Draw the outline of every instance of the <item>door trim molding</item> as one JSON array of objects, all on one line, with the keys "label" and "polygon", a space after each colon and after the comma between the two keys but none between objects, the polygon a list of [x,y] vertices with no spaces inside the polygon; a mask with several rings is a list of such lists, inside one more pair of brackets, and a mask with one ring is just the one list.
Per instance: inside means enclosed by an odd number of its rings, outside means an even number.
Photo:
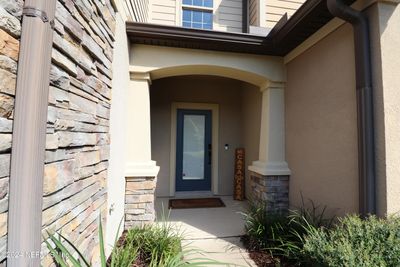
[{"label": "door trim molding", "polygon": [[218,159],[219,137],[219,104],[200,103],[180,102],[173,102],[171,106],[171,127],[170,168],[170,190],[169,194],[171,197],[175,196],[176,190],[175,191],[176,173],[176,158],[177,116],[177,110],[180,109],[208,110],[212,110],[212,157],[211,180],[211,189],[214,195],[218,195],[218,182],[219,178],[218,175],[219,171],[218,166]]}]

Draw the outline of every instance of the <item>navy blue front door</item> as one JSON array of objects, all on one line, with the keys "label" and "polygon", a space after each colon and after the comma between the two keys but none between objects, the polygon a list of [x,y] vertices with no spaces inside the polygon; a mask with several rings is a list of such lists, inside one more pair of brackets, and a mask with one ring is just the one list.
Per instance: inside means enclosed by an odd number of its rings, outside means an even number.
[{"label": "navy blue front door", "polygon": [[177,114],[177,138],[176,161],[176,191],[211,191],[211,154],[212,150],[211,129],[211,111],[207,110],[194,110],[178,109]]}]

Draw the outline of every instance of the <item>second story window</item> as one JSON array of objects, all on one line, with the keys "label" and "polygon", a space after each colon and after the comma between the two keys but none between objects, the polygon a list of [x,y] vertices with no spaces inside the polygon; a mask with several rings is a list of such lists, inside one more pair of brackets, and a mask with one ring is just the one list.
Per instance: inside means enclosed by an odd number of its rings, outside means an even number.
[{"label": "second story window", "polygon": [[201,29],[212,29],[213,21],[213,0],[183,0],[182,5],[182,27]]}]

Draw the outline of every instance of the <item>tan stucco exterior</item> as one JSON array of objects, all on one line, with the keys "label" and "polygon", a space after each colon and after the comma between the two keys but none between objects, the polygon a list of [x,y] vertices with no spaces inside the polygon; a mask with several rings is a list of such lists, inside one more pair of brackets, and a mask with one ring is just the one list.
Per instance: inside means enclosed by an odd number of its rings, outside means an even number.
[{"label": "tan stucco exterior", "polygon": [[353,38],[351,26],[346,25],[341,27],[299,56],[287,64],[287,74],[288,80],[285,94],[286,110],[286,146],[287,160],[292,173],[290,180],[290,206],[296,207],[301,205],[301,193],[305,199],[310,199],[318,204],[327,206],[332,213],[339,214],[358,211],[358,177],[357,128],[354,55]]},{"label": "tan stucco exterior", "polygon": [[[151,118],[152,140],[152,157],[160,168],[157,185],[157,196],[170,196],[170,158],[171,138],[170,134],[171,124],[171,106],[173,102],[186,103],[212,103],[218,105],[219,113],[219,125],[212,125],[219,128],[218,145],[218,177],[212,177],[218,180],[218,195],[231,195],[233,191],[234,154],[235,148],[242,147],[246,148],[248,164],[258,158],[258,150],[259,126],[250,134],[246,133],[248,126],[259,125],[260,104],[261,94],[258,88],[237,80],[207,76],[184,76],[155,80],[151,87]],[[225,144],[229,144],[229,150],[224,149]],[[255,100],[253,104],[246,102]]]},{"label": "tan stucco exterior", "polygon": [[[258,113],[253,116],[256,121],[251,126],[258,124],[255,128],[258,136],[251,143],[253,156],[247,159],[247,167],[264,175],[289,175],[290,171],[285,160],[284,141],[284,88],[286,80],[286,73],[283,62],[284,58],[234,53],[141,45],[132,45],[130,51],[130,67],[131,79],[128,98],[129,117],[135,118],[128,121],[126,126],[129,138],[125,149],[127,153],[127,174],[131,177],[140,175],[151,176],[158,175],[158,166],[162,166],[158,162],[153,143],[147,138],[150,127],[150,119],[146,119],[150,113],[149,105],[151,101],[149,95],[149,84],[156,85],[160,79],[185,76],[208,76],[213,79],[229,78],[240,84],[244,83],[256,90],[259,98],[260,108]],[[170,102],[194,102],[213,103],[220,99],[229,99],[232,95],[232,88],[217,97],[199,101],[187,89],[185,93],[189,96],[182,100],[170,100]],[[232,170],[218,166],[218,183],[212,189],[215,194],[232,194],[232,190],[219,190],[215,188],[222,188],[220,183],[226,184],[222,178],[225,174],[219,173],[225,171],[231,174]],[[168,195],[167,189],[170,188],[169,196],[175,194],[170,182],[160,186],[163,195]],[[201,96],[214,95],[203,86]],[[234,117],[228,116],[223,119],[228,123],[234,118],[239,118],[234,114],[230,114]],[[172,152],[170,144],[168,150],[170,157]],[[196,83],[190,83],[190,87],[196,87]],[[222,139],[219,144],[227,144]],[[237,134],[242,134],[242,127]],[[188,83],[181,86],[186,88]],[[222,121],[222,114],[218,120]],[[220,153],[218,158],[224,157]],[[246,107],[250,112],[252,108]],[[229,182],[231,189],[233,183]],[[258,151],[258,156],[253,155]],[[167,171],[171,176],[172,171]],[[140,117],[134,114],[142,114]],[[254,99],[254,95],[249,97]],[[230,168],[234,168],[232,163]]]},{"label": "tan stucco exterior", "polygon": [[[153,83],[152,88],[160,88],[166,85],[175,89],[184,87],[181,76],[194,75],[198,76],[210,75],[218,77],[210,80],[228,80],[232,78],[239,80],[250,86],[258,89],[255,94],[247,94],[251,91],[242,90],[241,119],[240,128],[233,122],[232,129],[241,128],[236,137],[240,144],[247,146],[250,141],[252,149],[248,154],[247,163],[258,161],[249,167],[265,167],[265,173],[277,162],[283,163],[278,166],[284,166],[288,162],[287,174],[291,174],[290,183],[290,198],[292,207],[300,206],[301,202],[301,195],[329,208],[335,215],[358,211],[358,178],[357,121],[353,32],[350,24],[334,19],[284,58],[166,47],[139,45],[132,45],[130,51],[130,72],[147,76],[147,83]],[[374,63],[375,107],[376,129],[378,202],[379,214],[393,213],[400,209],[398,175],[399,155],[397,154],[399,126],[398,120],[397,93],[393,88],[398,88],[397,74],[398,64],[393,58],[398,53],[399,33],[395,25],[399,22],[399,10],[394,2],[360,4],[356,2],[354,6],[358,9],[368,6],[367,10],[371,17],[372,52]],[[204,95],[209,95],[209,99],[202,99],[188,91],[174,99],[170,94],[166,100],[170,105],[173,101],[218,103],[219,99],[230,99],[235,102],[235,88],[220,95],[202,90]],[[160,145],[165,148],[165,157],[153,145],[151,158],[161,167],[160,177],[169,174],[167,161],[170,156],[170,135],[167,142]],[[283,120],[278,118],[279,123],[268,124],[281,113],[285,113],[285,128],[281,131],[284,141],[277,138],[269,139]],[[158,191],[158,195],[168,195],[168,179],[160,178]],[[284,92],[285,96],[280,105],[286,107],[281,111],[278,107],[271,111],[272,104],[280,98],[279,92]],[[278,160],[273,159],[279,149],[270,149],[278,143],[285,149]],[[231,181],[223,183],[225,167],[219,169],[222,183],[231,185]],[[170,120],[171,108],[165,110],[169,117],[161,122],[165,124]],[[231,194],[231,187],[225,191],[221,190],[220,194]],[[260,110],[248,104],[253,102],[260,106]],[[222,119],[229,121],[233,113]],[[220,146],[226,143],[221,137]],[[138,106],[145,102],[137,101]],[[152,127],[158,123],[152,121]],[[259,93],[265,89],[267,93]],[[196,87],[196,82],[190,85]]]},{"label": "tan stucco exterior", "polygon": [[[400,137],[399,136],[399,110],[398,105],[400,98],[396,88],[399,88],[398,69],[400,68],[399,57],[399,52],[400,32],[398,27],[400,19],[400,14],[399,1],[358,1],[352,6],[360,11],[364,9],[370,20],[371,46],[371,52],[373,64],[373,81],[375,117],[375,126],[376,173],[377,203],[377,212],[381,216],[400,212],[400,182],[398,178],[400,173],[400,156],[398,151]],[[285,62],[289,66],[291,61],[307,53],[322,43],[338,29],[343,27],[344,22],[338,19],[333,19],[319,31],[290,53],[285,58]]]},{"label": "tan stucco exterior", "polygon": [[400,22],[400,8],[398,3],[381,2],[375,4],[369,8],[368,12],[371,19],[371,32],[373,64],[373,74],[375,106],[375,126],[377,182],[377,188],[378,214],[382,216],[387,214],[391,214],[400,212],[400,118],[400,95],[399,91],[400,85],[399,73],[400,65],[400,32],[399,28]]},{"label": "tan stucco exterior", "polygon": [[283,82],[286,81],[286,74],[282,58],[278,57],[254,55],[237,53],[190,49],[142,45],[132,45],[130,52],[130,71],[135,72],[150,73],[152,80],[173,76],[186,75],[212,75],[236,79],[250,83],[257,86],[262,87],[269,81]]},{"label": "tan stucco exterior", "polygon": [[261,124],[261,113],[262,97],[260,91],[252,85],[244,83],[242,93],[242,126],[241,128],[244,147],[246,148],[245,155],[246,166],[245,170],[246,174],[246,181],[245,185],[246,191],[246,196],[249,200],[251,198],[250,185],[250,175],[248,167],[253,162],[259,159],[260,132]]},{"label": "tan stucco exterior", "polygon": [[[115,71],[122,67],[129,68],[128,47],[128,41],[125,32],[125,27],[124,14],[117,13],[116,18],[116,40],[114,48],[114,54],[113,67],[114,73],[113,77],[112,104],[110,114],[110,137],[111,135],[110,156],[107,184],[108,188],[108,195],[107,202],[109,213],[108,213],[106,229],[106,244],[112,244],[119,233],[117,233],[121,219],[124,215],[125,183],[125,164],[124,145],[125,132],[120,129],[124,127],[125,121],[125,110],[126,104],[125,91],[129,85],[129,72]],[[111,247],[106,245],[107,253],[111,253]]]}]

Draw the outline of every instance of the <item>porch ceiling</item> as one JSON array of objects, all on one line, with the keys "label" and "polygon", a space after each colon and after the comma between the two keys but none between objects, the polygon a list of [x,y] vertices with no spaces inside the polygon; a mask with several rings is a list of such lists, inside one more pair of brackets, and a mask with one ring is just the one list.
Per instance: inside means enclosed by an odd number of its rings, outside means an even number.
[{"label": "porch ceiling", "polygon": [[[265,37],[247,34],[191,29],[181,27],[139,23],[131,22],[127,22],[126,28],[128,36],[131,42],[137,44],[142,44],[186,48],[212,50],[278,56],[284,56],[294,49],[322,27],[333,18],[327,8],[326,0],[308,0],[303,4],[291,18],[287,20],[285,15],[272,30],[269,35]],[[344,0],[346,5],[351,5],[356,0]]]}]

